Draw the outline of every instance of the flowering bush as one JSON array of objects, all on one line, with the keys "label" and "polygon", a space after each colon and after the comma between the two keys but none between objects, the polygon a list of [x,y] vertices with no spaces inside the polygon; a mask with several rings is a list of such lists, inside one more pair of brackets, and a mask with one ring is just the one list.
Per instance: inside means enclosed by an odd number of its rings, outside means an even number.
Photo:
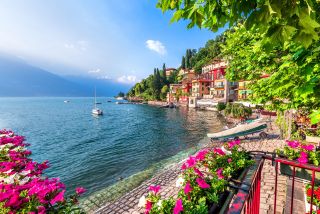
[{"label": "flowering bush", "polygon": [[[316,207],[320,207],[320,187],[318,186],[314,186],[313,199],[313,205],[318,206]],[[312,186],[309,184],[307,184],[306,187],[307,200],[309,204],[311,202]]]},{"label": "flowering bush", "polygon": [[[240,171],[254,163],[246,151],[239,151],[239,145],[240,141],[234,141],[228,143],[221,148],[205,149],[199,152],[194,156],[190,156],[182,166],[182,173],[179,177],[176,183],[177,187],[181,187],[176,201],[171,197],[163,201],[157,191],[154,191],[154,186],[150,187],[150,191],[147,197],[143,196],[139,202],[139,207],[145,207],[145,213],[148,214],[157,213],[166,214],[172,213],[176,214],[183,213],[207,213],[211,205],[219,203],[219,196],[226,190],[229,178],[239,175]],[[157,190],[159,190],[160,186],[157,186]]]},{"label": "flowering bush", "polygon": [[300,163],[304,164],[309,163],[314,165],[319,166],[320,160],[320,153],[319,151],[315,151],[315,146],[311,144],[303,144],[297,141],[287,141],[287,145],[285,146],[283,150],[277,150],[277,154],[281,156],[283,156],[289,159],[290,160],[296,160]]},{"label": "flowering bush", "polygon": [[1,213],[6,213],[10,214],[19,213],[37,214],[54,213],[83,213],[80,208],[75,206],[78,201],[78,197],[86,191],[80,187],[76,188],[76,193],[72,195],[67,199],[65,197],[65,185],[60,182],[58,178],[52,178],[50,179],[42,176],[43,171],[49,167],[48,162],[38,163],[29,158],[32,152],[26,149],[27,144],[24,143],[24,137],[15,135],[12,131],[0,130],[0,207]]}]

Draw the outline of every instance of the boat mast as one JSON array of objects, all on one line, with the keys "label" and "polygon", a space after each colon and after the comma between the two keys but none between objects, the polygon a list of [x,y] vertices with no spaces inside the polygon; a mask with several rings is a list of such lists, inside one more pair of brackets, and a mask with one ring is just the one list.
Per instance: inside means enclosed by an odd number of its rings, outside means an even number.
[{"label": "boat mast", "polygon": [[95,86],[95,91],[94,96],[95,94],[94,104],[95,110],[96,108],[96,88]]}]

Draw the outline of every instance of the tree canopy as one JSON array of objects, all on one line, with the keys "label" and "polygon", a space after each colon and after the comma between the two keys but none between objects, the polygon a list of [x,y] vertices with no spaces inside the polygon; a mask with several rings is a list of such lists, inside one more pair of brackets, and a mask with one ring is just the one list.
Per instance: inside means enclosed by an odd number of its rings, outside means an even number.
[{"label": "tree canopy", "polygon": [[319,39],[318,31],[320,26],[319,21],[316,20],[316,16],[319,11],[320,0],[299,0],[295,1],[289,0],[255,0],[251,1],[235,0],[232,1],[228,0],[171,0],[158,0],[157,7],[164,12],[169,10],[174,11],[171,21],[172,23],[181,19],[190,20],[187,26],[189,28],[196,26],[210,29],[214,32],[228,24],[230,28],[242,20],[245,20],[245,25],[247,29],[255,29],[267,35],[266,39],[273,44],[278,45],[292,39],[298,43],[308,47],[312,42]]}]

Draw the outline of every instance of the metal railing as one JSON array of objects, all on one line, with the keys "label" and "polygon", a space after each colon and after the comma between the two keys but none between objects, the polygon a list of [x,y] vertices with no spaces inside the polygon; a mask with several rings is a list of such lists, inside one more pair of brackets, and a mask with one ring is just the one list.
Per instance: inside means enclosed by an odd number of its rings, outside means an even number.
[{"label": "metal railing", "polygon": [[[261,174],[264,162],[264,160],[268,160],[272,161],[272,165],[275,166],[275,176],[274,197],[273,212],[276,214],[277,210],[277,193],[278,187],[279,165],[281,169],[285,166],[289,167],[290,173],[283,172],[282,174],[292,177],[292,182],[290,206],[290,213],[292,214],[294,210],[294,201],[295,181],[299,175],[297,173],[297,168],[305,170],[309,170],[310,178],[309,178],[304,175],[304,178],[310,179],[311,186],[310,209],[308,213],[312,214],[314,209],[313,203],[313,199],[315,189],[316,173],[320,172],[320,167],[308,164],[302,164],[296,161],[285,159],[280,157],[276,157],[276,153],[269,153],[258,151],[253,151],[251,152],[255,157],[256,155],[255,159],[259,158],[263,159],[262,160],[259,165],[254,174],[247,176],[246,180],[242,184],[242,188],[240,188],[229,208],[228,214],[238,214],[242,213],[249,214],[258,214],[260,208]],[[289,213],[288,211],[285,213]]]}]

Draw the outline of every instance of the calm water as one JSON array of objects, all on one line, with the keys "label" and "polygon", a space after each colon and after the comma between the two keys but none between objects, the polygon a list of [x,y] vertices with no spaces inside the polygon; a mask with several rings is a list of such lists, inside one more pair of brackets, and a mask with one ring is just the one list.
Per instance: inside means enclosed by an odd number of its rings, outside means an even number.
[{"label": "calm water", "polygon": [[68,188],[73,189],[77,186],[82,186],[88,189],[88,194],[107,187],[117,182],[119,177],[125,178],[143,171],[159,163],[174,157],[180,157],[183,152],[195,147],[208,131],[220,131],[223,126],[222,119],[213,112],[189,110],[185,108],[175,109],[164,109],[143,105],[119,105],[107,102],[107,98],[101,98],[97,99],[103,104],[99,106],[104,110],[104,116],[97,118],[91,115],[92,104],[93,100],[89,98],[68,98],[72,102],[68,103],[63,102],[66,98],[0,98],[0,129],[5,128],[11,129],[17,133],[26,136],[27,142],[31,143],[30,149],[33,153],[32,158],[37,161],[49,160],[51,167],[45,172],[48,176],[61,178]]}]

